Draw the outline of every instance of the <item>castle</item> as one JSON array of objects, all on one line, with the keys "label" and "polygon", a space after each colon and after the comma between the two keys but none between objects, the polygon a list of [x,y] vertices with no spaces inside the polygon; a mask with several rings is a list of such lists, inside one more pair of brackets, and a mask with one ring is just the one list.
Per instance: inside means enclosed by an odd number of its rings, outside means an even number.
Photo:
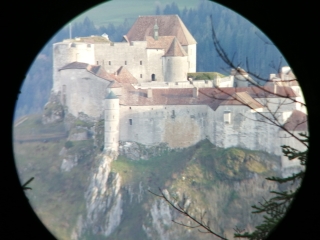
[{"label": "castle", "polygon": [[[188,79],[188,73],[196,72],[196,41],[177,15],[168,15],[164,16],[140,16],[121,42],[111,42],[107,35],[68,39],[53,45],[53,86],[52,93],[58,96],[66,111],[76,117],[81,113],[87,114],[94,122],[104,118],[104,149],[118,152],[122,148],[136,142],[149,146],[155,146],[165,142],[170,148],[184,148],[195,144],[203,139],[207,139],[216,146],[225,148],[235,146],[256,150],[262,150],[282,157],[280,145],[289,145],[298,149],[303,149],[302,145],[280,128],[266,122],[261,114],[272,117],[272,112],[284,127],[295,134],[307,132],[306,109],[300,102],[304,101],[300,88],[290,68],[284,66],[279,74],[271,74],[269,82],[263,87],[251,86],[254,82],[243,69],[232,69],[230,76],[220,77],[210,80],[196,80]],[[282,163],[283,168],[299,165],[299,160],[289,161],[283,156]],[[289,98],[297,100],[293,103]]]}]

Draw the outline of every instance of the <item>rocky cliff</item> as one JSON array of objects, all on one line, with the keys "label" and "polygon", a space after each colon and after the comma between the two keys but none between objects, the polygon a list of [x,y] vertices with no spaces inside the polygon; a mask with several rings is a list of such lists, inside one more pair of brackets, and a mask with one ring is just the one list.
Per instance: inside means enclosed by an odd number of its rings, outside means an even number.
[{"label": "rocky cliff", "polygon": [[149,192],[159,193],[159,187],[169,196],[190,209],[191,213],[199,217],[205,211],[205,220],[210,220],[210,225],[213,230],[232,240],[235,226],[250,231],[261,222],[262,216],[251,214],[253,204],[257,204],[264,197],[269,198],[271,190],[279,190],[279,186],[273,182],[265,180],[266,176],[280,175],[280,158],[270,154],[238,148],[222,149],[216,147],[206,140],[188,148],[171,149],[164,145],[150,147],[132,142],[121,143],[120,153],[103,152],[100,146],[101,130],[98,125],[74,118],[70,123],[70,130],[80,127],[93,134],[93,139],[81,140],[73,140],[69,137],[53,142],[14,143],[18,170],[22,179],[34,176],[33,190],[27,193],[34,210],[52,233],[59,239],[130,239],[212,239],[212,235],[199,233],[196,229],[187,228],[172,222],[172,220],[186,224],[195,225],[171,208],[162,200]]}]

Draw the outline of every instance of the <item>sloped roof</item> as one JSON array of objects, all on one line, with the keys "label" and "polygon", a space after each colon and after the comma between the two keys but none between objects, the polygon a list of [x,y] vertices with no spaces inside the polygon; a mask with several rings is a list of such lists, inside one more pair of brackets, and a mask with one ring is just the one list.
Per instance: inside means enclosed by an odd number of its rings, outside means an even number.
[{"label": "sloped roof", "polygon": [[[308,127],[307,116],[306,114],[300,111],[296,110],[294,110],[291,115],[287,120],[283,126],[286,130],[291,131],[308,131]],[[284,131],[283,128],[282,131]]]},{"label": "sloped roof", "polygon": [[130,43],[130,42],[127,36],[125,35],[123,35],[123,39],[127,42]]},{"label": "sloped roof", "polygon": [[187,54],[182,47],[176,38],[174,38],[169,48],[165,54],[165,56],[187,56]]},{"label": "sloped roof", "polygon": [[133,76],[127,68],[123,66],[122,66],[115,72],[114,77],[115,75],[115,80],[120,83],[126,83],[133,84],[138,83],[137,79]]},{"label": "sloped roof", "polygon": [[175,37],[176,36],[159,36],[157,41],[152,37],[148,36],[146,36],[147,45],[147,49],[164,49],[165,52],[167,52],[167,51],[171,45],[172,42]]},{"label": "sloped roof", "polygon": [[70,63],[66,65],[59,69],[60,72],[60,70],[71,69],[86,69],[89,64],[88,63],[78,62],[73,62],[71,63]]},{"label": "sloped roof", "polygon": [[[219,106],[224,105],[235,105],[242,106],[242,104],[237,101],[231,101],[230,95],[222,92],[216,91],[218,89],[210,88],[203,88],[199,89],[199,93],[197,98],[193,97],[193,88],[186,88],[152,89],[152,98],[147,98],[147,89],[136,89],[132,88],[130,89],[124,88],[124,90],[120,100],[121,104],[132,106],[165,105],[207,105],[215,111]],[[241,98],[242,102],[249,104],[249,106],[255,109],[263,106],[257,102],[246,93],[237,93],[237,97]]]},{"label": "sloped roof", "polygon": [[178,16],[179,15],[158,15],[154,16],[139,16],[134,24],[126,35],[130,41],[145,41],[146,36],[152,36],[153,38],[154,32],[153,28],[155,24],[157,18],[157,24],[159,28],[158,32],[158,36],[176,36],[181,45],[185,45],[196,44],[195,40],[188,30],[184,24]]},{"label": "sloped roof", "polygon": [[219,104],[222,105],[247,105],[252,109],[263,108],[263,105],[262,105],[251,97],[248,93],[244,92],[237,92],[233,94],[230,96],[225,100],[224,100]]},{"label": "sloped roof", "polygon": [[91,43],[111,43],[111,41],[105,37],[101,36],[97,36],[91,35],[93,36],[83,37],[78,37],[74,39],[68,39],[74,41],[74,43],[80,42]]},{"label": "sloped roof", "polygon": [[72,62],[59,69],[59,71],[63,70],[72,69],[85,69],[89,72],[96,76],[109,81],[115,80],[115,79],[112,75],[112,74],[107,73],[102,66],[98,65],[91,65],[87,63],[79,62]]},{"label": "sloped roof", "polygon": [[231,95],[236,92],[246,92],[253,98],[267,98],[288,97],[293,98],[297,97],[291,87],[281,86],[277,86],[276,90],[276,94],[274,94],[274,86],[271,86],[267,85],[269,86],[255,87],[257,86],[245,87],[239,87],[235,88],[231,87],[221,88],[217,88],[213,91],[219,92],[223,92],[228,94]]},{"label": "sloped roof", "polygon": [[[255,98],[268,97],[279,97],[265,92],[264,92],[263,88],[253,87],[229,88],[199,88],[199,93],[197,98],[193,97],[193,88],[179,88],[157,89],[152,89],[152,98],[147,98],[147,89],[134,89],[131,84],[122,84],[123,88],[123,93],[120,100],[120,104],[135,106],[162,105],[207,105],[215,111],[219,106],[226,105],[234,105],[238,106],[247,105],[252,109],[263,108],[263,105],[256,101]],[[288,92],[288,87],[279,87],[279,89],[284,89],[279,92]],[[291,97],[295,97],[293,91],[289,92]]]}]

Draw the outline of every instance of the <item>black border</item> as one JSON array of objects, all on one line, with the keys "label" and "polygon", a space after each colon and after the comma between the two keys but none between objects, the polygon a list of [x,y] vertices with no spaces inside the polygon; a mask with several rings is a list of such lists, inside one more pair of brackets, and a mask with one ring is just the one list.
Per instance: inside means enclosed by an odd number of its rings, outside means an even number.
[{"label": "black border", "polygon": [[[20,188],[13,158],[11,129],[13,116],[13,112],[18,91],[28,69],[34,58],[51,36],[68,21],[87,9],[103,1],[99,0],[84,1],[76,0],[47,0],[45,1],[15,1],[4,3],[1,18],[3,27],[1,36],[2,58],[2,108],[6,110],[1,115],[2,128],[6,135],[2,138],[4,154],[2,160],[5,164],[2,170],[2,199],[6,201],[1,205],[5,213],[0,215],[6,224],[1,227],[0,235],[1,239],[54,239],[33,212]],[[319,118],[317,98],[319,94],[318,56],[319,52],[318,44],[319,18],[318,8],[315,2],[298,0],[292,1],[285,0],[279,1],[271,0],[267,1],[249,0],[217,0],[216,2],[230,8],[245,17],[266,33],[282,52],[295,72],[304,91],[309,113],[309,126],[311,130],[309,159],[307,174],[303,182],[302,188],[285,218],[268,239],[315,239],[320,222],[318,216],[319,212],[319,189],[317,173],[320,169],[317,151],[319,128],[317,123]]]}]

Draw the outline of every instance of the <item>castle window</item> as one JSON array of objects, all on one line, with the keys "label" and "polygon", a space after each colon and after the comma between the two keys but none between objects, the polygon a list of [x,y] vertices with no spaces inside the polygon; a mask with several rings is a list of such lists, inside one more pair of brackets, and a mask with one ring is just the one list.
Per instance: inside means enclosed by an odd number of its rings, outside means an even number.
[{"label": "castle window", "polygon": [[230,124],[231,122],[231,111],[227,110],[225,111],[224,112],[224,121],[226,124]]},{"label": "castle window", "polygon": [[129,124],[132,125],[132,119],[129,119]]},{"label": "castle window", "polygon": [[140,61],[140,65],[142,65],[142,61]]},{"label": "castle window", "polygon": [[96,65],[99,65],[99,61],[95,62],[98,64]]},{"label": "castle window", "polygon": [[172,113],[171,118],[175,118],[175,110],[172,110]]},{"label": "castle window", "polygon": [[128,108],[131,109],[131,107]]},{"label": "castle window", "polygon": [[142,74],[140,74],[140,78],[142,78]]},{"label": "castle window", "polygon": [[125,61],[125,65],[127,65],[127,61]]},{"label": "castle window", "polygon": [[155,74],[152,74],[151,76],[151,80],[153,81],[157,80],[155,78]]},{"label": "castle window", "polygon": [[109,65],[111,65],[111,61],[109,61]]}]

